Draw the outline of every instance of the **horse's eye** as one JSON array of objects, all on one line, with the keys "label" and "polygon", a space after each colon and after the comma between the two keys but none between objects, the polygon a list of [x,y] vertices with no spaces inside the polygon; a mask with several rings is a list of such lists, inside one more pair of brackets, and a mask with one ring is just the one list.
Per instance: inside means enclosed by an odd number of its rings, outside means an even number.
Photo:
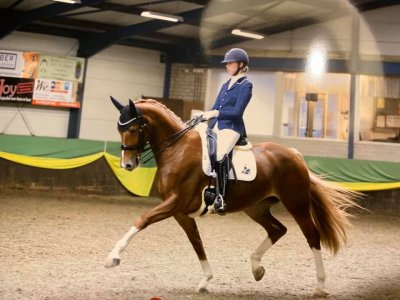
[{"label": "horse's eye", "polygon": [[135,128],[129,128],[129,133],[133,134],[137,132],[137,129]]}]

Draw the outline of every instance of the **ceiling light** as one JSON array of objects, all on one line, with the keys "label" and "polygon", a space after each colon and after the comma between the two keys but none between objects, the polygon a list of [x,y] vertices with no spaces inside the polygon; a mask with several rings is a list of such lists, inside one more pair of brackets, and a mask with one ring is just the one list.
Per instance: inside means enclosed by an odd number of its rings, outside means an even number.
[{"label": "ceiling light", "polygon": [[61,2],[71,4],[79,4],[82,2],[79,0],[52,0],[56,2]]},{"label": "ceiling light", "polygon": [[319,80],[327,70],[327,45],[321,41],[316,41],[318,42],[313,42],[313,43],[310,48],[310,52],[307,58],[306,69],[307,75],[309,75],[312,79],[316,79]]},{"label": "ceiling light", "polygon": [[243,31],[239,29],[233,29],[231,33],[235,35],[237,35],[250,38],[257,39],[262,39],[265,37],[262,35],[245,31]]},{"label": "ceiling light", "polygon": [[141,16],[149,18],[165,20],[165,21],[176,22],[184,22],[183,17],[177,15],[173,15],[155,12],[147,11],[143,11],[141,14]]}]

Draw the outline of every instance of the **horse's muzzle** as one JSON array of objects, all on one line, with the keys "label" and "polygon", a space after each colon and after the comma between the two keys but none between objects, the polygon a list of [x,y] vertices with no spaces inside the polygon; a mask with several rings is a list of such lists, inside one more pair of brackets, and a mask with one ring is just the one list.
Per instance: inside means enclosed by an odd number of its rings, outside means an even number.
[{"label": "horse's muzzle", "polygon": [[136,155],[134,160],[131,158],[133,158],[132,156],[127,158],[124,154],[124,151],[122,151],[120,164],[121,168],[123,168],[129,171],[131,171],[135,169],[139,164],[140,163],[139,159],[138,155],[137,157]]}]

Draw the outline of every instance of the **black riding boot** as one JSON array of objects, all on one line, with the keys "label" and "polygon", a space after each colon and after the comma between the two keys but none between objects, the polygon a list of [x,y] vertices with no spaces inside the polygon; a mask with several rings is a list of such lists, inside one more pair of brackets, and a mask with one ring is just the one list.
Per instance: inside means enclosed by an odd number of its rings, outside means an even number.
[{"label": "black riding boot", "polygon": [[214,206],[215,211],[219,214],[224,214],[226,209],[225,196],[226,192],[226,188],[228,179],[228,174],[226,161],[228,159],[226,155],[221,161],[216,162],[216,168],[215,168],[217,175],[217,195],[215,199]]}]

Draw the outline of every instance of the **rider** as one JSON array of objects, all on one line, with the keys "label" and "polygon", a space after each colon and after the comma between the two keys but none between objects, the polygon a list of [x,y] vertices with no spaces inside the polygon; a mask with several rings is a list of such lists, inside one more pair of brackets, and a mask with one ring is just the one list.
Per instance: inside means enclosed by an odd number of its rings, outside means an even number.
[{"label": "rider", "polygon": [[237,48],[231,48],[225,55],[224,60],[220,63],[226,63],[226,70],[231,77],[227,82],[223,84],[214,105],[211,109],[203,114],[203,118],[207,120],[211,119],[209,126],[217,134],[217,164],[216,168],[218,182],[223,185],[219,189],[219,195],[214,205],[216,212],[223,213],[226,208],[223,197],[225,189],[225,183],[219,179],[223,177],[222,169],[227,156],[231,151],[239,139],[245,132],[243,117],[244,111],[252,96],[252,83],[247,79],[246,75],[248,71],[249,58],[247,53],[243,49]]}]

